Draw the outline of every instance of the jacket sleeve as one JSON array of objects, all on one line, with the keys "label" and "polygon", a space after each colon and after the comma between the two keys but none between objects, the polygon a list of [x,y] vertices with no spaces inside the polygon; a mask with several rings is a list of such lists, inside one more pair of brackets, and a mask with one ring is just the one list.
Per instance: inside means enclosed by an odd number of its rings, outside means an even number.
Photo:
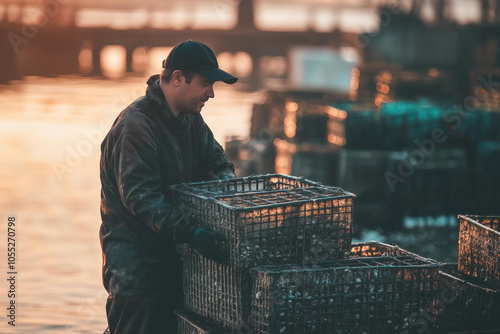
[{"label": "jacket sleeve", "polygon": [[209,179],[227,179],[236,178],[234,166],[226,156],[222,147],[216,140],[212,132],[200,116],[200,121],[197,126],[201,149],[201,163],[207,171]]},{"label": "jacket sleeve", "polygon": [[189,219],[171,204],[167,202],[166,196],[162,189],[162,182],[160,174],[158,144],[153,130],[147,122],[139,122],[131,122],[123,126],[113,148],[112,161],[119,193],[123,204],[127,210],[152,229],[170,240],[181,242],[185,241],[186,234],[189,228]]}]

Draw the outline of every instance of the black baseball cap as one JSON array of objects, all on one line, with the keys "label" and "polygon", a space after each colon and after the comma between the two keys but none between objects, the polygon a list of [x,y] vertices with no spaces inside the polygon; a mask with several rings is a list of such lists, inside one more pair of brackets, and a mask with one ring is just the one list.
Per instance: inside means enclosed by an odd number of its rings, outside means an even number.
[{"label": "black baseball cap", "polygon": [[236,82],[238,78],[220,69],[215,55],[211,49],[206,45],[200,42],[189,40],[179,44],[174,47],[168,56],[163,62],[162,68],[174,70],[187,70],[195,72],[212,81],[222,81],[228,84],[232,84]]}]

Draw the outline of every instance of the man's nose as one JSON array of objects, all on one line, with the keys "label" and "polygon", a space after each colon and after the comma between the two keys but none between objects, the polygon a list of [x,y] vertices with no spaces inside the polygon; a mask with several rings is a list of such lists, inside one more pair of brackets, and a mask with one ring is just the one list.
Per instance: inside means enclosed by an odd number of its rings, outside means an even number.
[{"label": "man's nose", "polygon": [[216,97],[215,96],[213,85],[210,85],[209,88],[208,88],[206,93],[207,97],[212,98]]}]

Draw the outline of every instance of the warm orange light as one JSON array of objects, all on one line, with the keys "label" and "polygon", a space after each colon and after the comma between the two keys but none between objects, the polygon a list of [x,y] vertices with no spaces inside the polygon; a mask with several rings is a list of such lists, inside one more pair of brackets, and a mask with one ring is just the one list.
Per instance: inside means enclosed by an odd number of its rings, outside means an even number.
[{"label": "warm orange light", "polygon": [[291,170],[290,160],[284,157],[277,157],[275,161],[276,165],[275,163],[276,172],[280,174],[290,174]]},{"label": "warm orange light", "polygon": [[428,75],[432,77],[437,77],[439,74],[439,70],[438,70],[435,68],[431,68],[430,70],[429,68]]},{"label": "warm orange light", "polygon": [[238,76],[247,76],[251,73],[253,66],[253,62],[252,58],[248,53],[244,52],[237,52],[234,56],[234,60],[233,64],[235,72]]},{"label": "warm orange light", "polygon": [[243,149],[239,152],[239,156],[240,160],[241,160],[245,161],[249,159],[250,155],[249,151],[244,149]]},{"label": "warm orange light", "polygon": [[357,90],[359,86],[359,80],[356,78],[352,78],[350,84],[350,88],[354,90]]},{"label": "warm orange light", "polygon": [[387,94],[389,91],[389,86],[386,84],[381,83],[377,83],[377,91],[378,91],[383,94]]},{"label": "warm orange light", "polygon": [[335,107],[328,106],[326,110],[330,118],[345,119],[347,115],[347,112],[343,110],[335,108]]},{"label": "warm orange light", "polygon": [[329,134],[328,137],[328,141],[332,144],[340,146],[345,145],[345,138],[338,136],[337,136],[333,134]]},{"label": "warm orange light", "polygon": [[288,138],[292,138],[295,137],[296,131],[296,120],[294,116],[286,116],[284,122],[284,130],[285,134]]},{"label": "warm orange light", "polygon": [[375,98],[374,104],[379,107],[380,107],[383,101],[383,96],[381,94],[377,94]]},{"label": "warm orange light", "polygon": [[92,50],[89,48],[83,48],[80,52],[78,56],[79,64],[79,69],[81,73],[85,73],[86,74],[91,72],[93,68],[93,59]]},{"label": "warm orange light", "polygon": [[286,116],[284,122],[285,126],[294,126],[295,124],[295,117],[291,116]]},{"label": "warm orange light", "polygon": [[148,63],[148,49],[144,47],[139,47],[135,49],[134,50],[132,54],[132,62],[131,66],[134,72],[143,72],[146,70]]},{"label": "warm orange light", "polygon": [[330,143],[335,144],[335,142],[336,136],[332,134],[329,134],[328,136],[328,140]]},{"label": "warm orange light", "polygon": [[338,116],[338,112],[336,108],[329,106],[326,109],[326,111],[330,118],[337,118]]},{"label": "warm orange light", "polygon": [[287,111],[292,112],[296,112],[298,109],[298,104],[295,102],[291,101],[287,101],[286,103],[286,107]]},{"label": "warm orange light", "polygon": [[109,45],[104,47],[101,51],[100,57],[102,70],[104,76],[111,78],[119,78],[125,76],[126,66],[126,50],[123,46],[119,45]]},{"label": "warm orange light", "polygon": [[383,72],[382,75],[382,79],[387,82],[391,81],[392,77],[391,73],[389,72]]},{"label": "warm orange light", "polygon": [[233,72],[233,68],[234,60],[233,54],[229,52],[223,52],[217,55],[217,60],[220,67],[229,72]]}]

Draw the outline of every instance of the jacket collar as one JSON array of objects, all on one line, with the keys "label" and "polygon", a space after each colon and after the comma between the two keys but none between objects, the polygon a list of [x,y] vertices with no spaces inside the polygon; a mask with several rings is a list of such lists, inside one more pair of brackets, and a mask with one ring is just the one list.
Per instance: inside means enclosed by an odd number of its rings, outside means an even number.
[{"label": "jacket collar", "polygon": [[160,113],[162,118],[167,124],[171,124],[172,128],[183,129],[187,130],[191,128],[193,121],[194,115],[186,114],[181,114],[177,117],[175,116],[168,103],[160,87],[160,80],[159,75],[152,75],[147,81],[146,97],[156,105],[157,109]]}]

